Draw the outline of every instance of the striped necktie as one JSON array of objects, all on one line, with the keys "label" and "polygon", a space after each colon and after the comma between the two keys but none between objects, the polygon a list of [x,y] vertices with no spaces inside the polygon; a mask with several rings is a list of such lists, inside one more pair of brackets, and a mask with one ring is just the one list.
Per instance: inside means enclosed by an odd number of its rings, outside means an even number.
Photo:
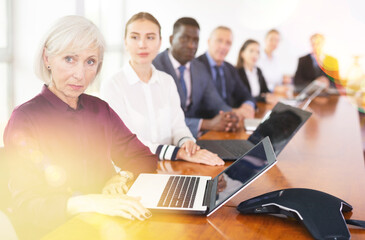
[{"label": "striped necktie", "polygon": [[180,73],[180,82],[183,92],[185,100],[187,97],[187,89],[186,84],[184,78],[184,72],[186,68],[184,65],[182,65],[178,67],[178,69]]}]

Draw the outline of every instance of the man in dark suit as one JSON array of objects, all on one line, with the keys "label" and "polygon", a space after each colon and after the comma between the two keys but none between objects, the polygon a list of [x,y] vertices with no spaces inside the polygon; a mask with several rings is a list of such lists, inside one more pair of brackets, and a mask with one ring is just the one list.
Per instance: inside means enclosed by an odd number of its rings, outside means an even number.
[{"label": "man in dark suit", "polygon": [[212,130],[221,131],[235,131],[238,126],[238,117],[232,112],[232,108],[225,103],[218,93],[211,79],[210,74],[202,63],[194,58],[198,47],[199,39],[199,33],[200,29],[198,24],[195,19],[189,18],[180,18],[175,23],[173,29],[173,33],[170,39],[171,49],[168,49],[161,53],[154,59],[153,63],[156,68],[169,74],[174,78],[180,96],[181,106],[185,114],[185,120],[187,125],[195,137],[197,136],[200,131]]},{"label": "man in dark suit", "polygon": [[294,79],[295,90],[298,92],[305,88],[308,84],[315,80],[325,83],[328,88],[330,86],[335,87],[334,81],[339,79],[338,67],[338,63],[336,59],[330,56],[324,54],[322,50],[324,43],[324,36],[320,34],[315,34],[310,37],[312,51],[313,52],[304,56],[299,59],[298,66],[295,74]]},{"label": "man in dark suit", "polygon": [[196,59],[200,60],[205,65],[208,72],[210,73],[215,86],[218,92],[227,104],[236,109],[235,112],[241,119],[246,118],[253,118],[255,110],[255,101],[246,87],[242,82],[235,67],[228,62],[224,61],[229,51],[232,44],[233,36],[231,29],[224,26],[219,26],[212,32],[208,40],[208,51]]}]

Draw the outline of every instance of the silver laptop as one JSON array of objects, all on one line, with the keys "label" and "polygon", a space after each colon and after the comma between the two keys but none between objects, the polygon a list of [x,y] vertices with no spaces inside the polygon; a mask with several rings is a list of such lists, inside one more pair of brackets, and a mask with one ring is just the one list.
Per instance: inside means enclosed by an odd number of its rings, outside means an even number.
[{"label": "silver laptop", "polygon": [[258,126],[268,118],[269,118],[270,114],[271,114],[271,110],[265,114],[263,118],[257,118],[249,119],[245,118],[244,121],[244,127],[246,131],[246,132],[251,133],[256,130]]},{"label": "silver laptop", "polygon": [[317,80],[314,80],[299,93],[295,98],[291,99],[283,99],[279,101],[285,104],[297,107],[299,107],[302,109],[306,109],[313,99],[319,95],[326,87],[325,84]]},{"label": "silver laptop", "polygon": [[276,162],[276,158],[272,146],[268,137],[267,137],[238,159],[213,179],[208,176],[168,175],[158,174],[140,174],[126,195],[137,197],[141,197],[141,203],[147,208],[156,211],[184,213],[199,214],[203,214],[209,216],[265,172],[273,166]]}]

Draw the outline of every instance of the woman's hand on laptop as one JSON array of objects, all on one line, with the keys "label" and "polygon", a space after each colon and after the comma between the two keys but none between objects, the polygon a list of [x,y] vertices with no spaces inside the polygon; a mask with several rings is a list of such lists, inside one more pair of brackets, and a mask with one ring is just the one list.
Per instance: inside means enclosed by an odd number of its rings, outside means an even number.
[{"label": "woman's hand on laptop", "polygon": [[195,154],[190,156],[189,157],[184,149],[180,149],[177,154],[177,159],[185,160],[190,162],[199,163],[200,163],[213,166],[220,165],[224,165],[224,161],[222,159],[218,157],[218,155],[211,152],[205,149],[203,149],[197,150]]},{"label": "woman's hand on laptop", "polygon": [[107,194],[87,194],[89,195],[84,195],[72,197],[68,200],[67,205],[68,214],[72,215],[85,212],[93,212],[102,214],[110,216],[117,216],[132,220],[137,219],[142,221],[152,216],[151,212],[142,206],[140,199],[121,194],[105,195]]},{"label": "woman's hand on laptop", "polygon": [[185,142],[184,142],[182,146],[180,148],[185,150],[188,156],[190,157],[195,154],[199,149],[200,151],[200,146],[197,145],[194,141],[190,140]]}]

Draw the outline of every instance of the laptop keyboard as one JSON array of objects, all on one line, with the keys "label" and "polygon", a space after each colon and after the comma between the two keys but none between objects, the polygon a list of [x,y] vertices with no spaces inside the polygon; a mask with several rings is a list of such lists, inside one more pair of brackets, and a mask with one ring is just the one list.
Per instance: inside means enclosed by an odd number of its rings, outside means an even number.
[{"label": "laptop keyboard", "polygon": [[221,141],[220,144],[225,150],[229,152],[233,155],[238,157],[246,153],[247,152],[246,148],[243,148],[243,143],[242,146],[240,146],[237,144],[233,144],[230,142],[225,141]]},{"label": "laptop keyboard", "polygon": [[160,198],[158,205],[160,207],[186,208],[193,208],[193,206],[195,199],[200,178],[196,177],[184,176],[170,176],[168,181]]}]

